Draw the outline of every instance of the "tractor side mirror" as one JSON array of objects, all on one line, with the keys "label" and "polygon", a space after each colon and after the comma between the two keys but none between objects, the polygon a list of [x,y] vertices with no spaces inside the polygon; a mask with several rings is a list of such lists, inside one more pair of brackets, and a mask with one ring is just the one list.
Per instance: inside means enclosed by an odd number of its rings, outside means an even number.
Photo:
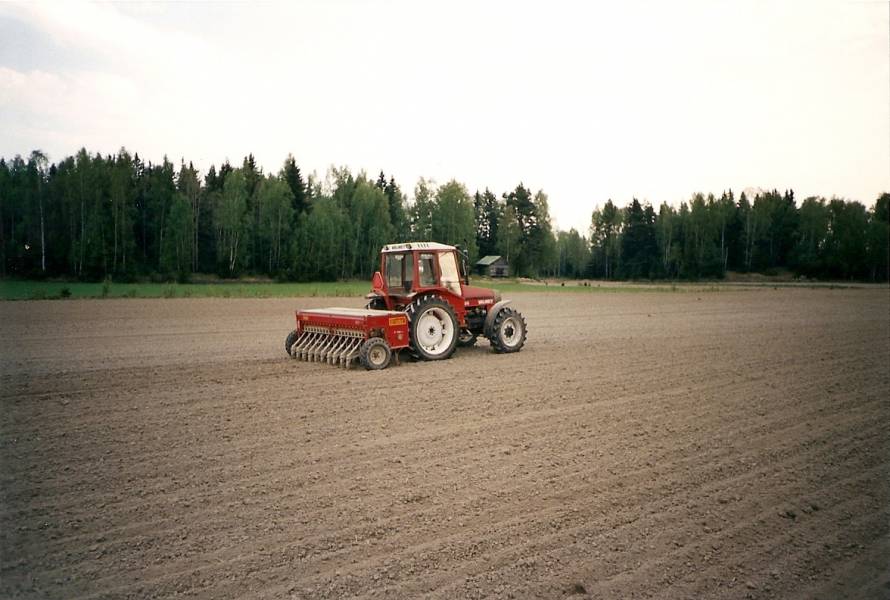
[{"label": "tractor side mirror", "polygon": [[372,290],[377,291],[384,292],[384,282],[383,277],[380,271],[376,271],[372,278]]}]

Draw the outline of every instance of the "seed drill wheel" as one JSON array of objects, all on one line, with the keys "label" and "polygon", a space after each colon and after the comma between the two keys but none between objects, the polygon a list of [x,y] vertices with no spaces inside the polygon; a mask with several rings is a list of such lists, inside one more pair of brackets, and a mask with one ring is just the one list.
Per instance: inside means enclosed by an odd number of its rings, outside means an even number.
[{"label": "seed drill wheel", "polygon": [[489,337],[492,347],[496,353],[505,353],[518,352],[524,345],[527,335],[526,323],[524,317],[514,309],[505,307],[498,312],[491,327],[491,333]]},{"label": "seed drill wheel", "polygon": [[285,349],[288,355],[292,356],[291,350],[298,336],[298,331],[294,330],[289,333],[286,339],[285,344]]},{"label": "seed drill wheel", "polygon": [[411,351],[415,357],[425,360],[439,360],[448,358],[453,354],[458,340],[458,331],[457,320],[453,310],[447,302],[434,296],[426,296],[417,299],[409,305],[406,311],[409,321],[409,336]]},{"label": "seed drill wheel", "polygon": [[359,360],[364,367],[369,370],[377,370],[386,368],[389,364],[393,353],[385,340],[378,337],[367,339],[362,345],[359,354]]}]

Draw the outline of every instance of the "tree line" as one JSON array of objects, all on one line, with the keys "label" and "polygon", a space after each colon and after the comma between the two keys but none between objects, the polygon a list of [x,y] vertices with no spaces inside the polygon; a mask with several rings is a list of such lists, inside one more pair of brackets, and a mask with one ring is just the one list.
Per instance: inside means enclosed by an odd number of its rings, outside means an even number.
[{"label": "tree line", "polygon": [[888,251],[890,194],[883,193],[870,211],[861,202],[807,197],[798,208],[793,191],[759,191],[752,200],[744,192],[737,198],[730,189],[719,196],[696,194],[677,209],[663,202],[656,213],[652,205],[643,205],[635,199],[625,209],[618,209],[609,201],[593,212],[591,230],[591,257],[587,270],[588,276],[611,278],[678,278],[683,279],[722,278],[728,271],[770,273],[783,269],[811,278],[887,281],[890,270]]},{"label": "tree line", "polygon": [[728,191],[719,196],[697,194],[676,208],[664,202],[658,209],[634,199],[623,209],[608,201],[593,211],[589,232],[553,231],[546,194],[520,185],[499,195],[487,189],[470,193],[465,185],[453,180],[441,185],[422,177],[409,198],[393,176],[370,177],[332,166],[323,180],[305,175],[290,155],[276,173],[264,173],[251,154],[238,167],[226,162],[202,175],[191,163],[146,162],[122,148],[116,155],[90,154],[84,149],[52,165],[41,151],[0,161],[0,276],[130,280],[147,278],[187,280],[196,273],[213,273],[225,278],[259,274],[282,280],[325,280],[368,277],[377,267],[379,247],[391,242],[432,240],[464,246],[473,260],[491,254],[506,256],[515,275],[613,279],[720,278],[728,271],[759,272],[787,269],[809,277],[886,281],[888,277],[888,194],[883,194],[870,211],[859,202],[810,197],[797,206],[793,192],[765,191],[751,198]]}]

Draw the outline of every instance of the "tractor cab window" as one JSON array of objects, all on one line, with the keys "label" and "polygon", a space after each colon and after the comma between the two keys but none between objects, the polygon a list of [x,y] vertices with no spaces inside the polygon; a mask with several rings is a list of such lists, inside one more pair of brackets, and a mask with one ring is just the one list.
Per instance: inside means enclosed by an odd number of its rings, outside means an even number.
[{"label": "tractor cab window", "polygon": [[431,254],[420,254],[419,271],[420,285],[424,287],[436,286],[435,261],[435,255]]},{"label": "tractor cab window", "polygon": [[413,273],[413,255],[410,251],[406,253],[390,253],[386,255],[385,267],[386,285],[389,290],[397,292],[402,291],[409,291],[412,285]]},{"label": "tractor cab window", "polygon": [[454,252],[443,252],[439,254],[439,264],[441,275],[441,285],[445,287],[454,294],[461,295],[460,278],[456,257]]}]

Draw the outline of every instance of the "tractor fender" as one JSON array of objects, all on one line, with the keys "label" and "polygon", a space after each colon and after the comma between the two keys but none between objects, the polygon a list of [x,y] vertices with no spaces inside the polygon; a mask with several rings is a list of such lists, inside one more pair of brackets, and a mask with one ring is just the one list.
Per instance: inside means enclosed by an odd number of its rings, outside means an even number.
[{"label": "tractor fender", "polygon": [[491,306],[486,315],[483,328],[483,335],[486,337],[490,337],[490,329],[495,317],[500,310],[500,309],[511,302],[511,300],[502,300]]}]

